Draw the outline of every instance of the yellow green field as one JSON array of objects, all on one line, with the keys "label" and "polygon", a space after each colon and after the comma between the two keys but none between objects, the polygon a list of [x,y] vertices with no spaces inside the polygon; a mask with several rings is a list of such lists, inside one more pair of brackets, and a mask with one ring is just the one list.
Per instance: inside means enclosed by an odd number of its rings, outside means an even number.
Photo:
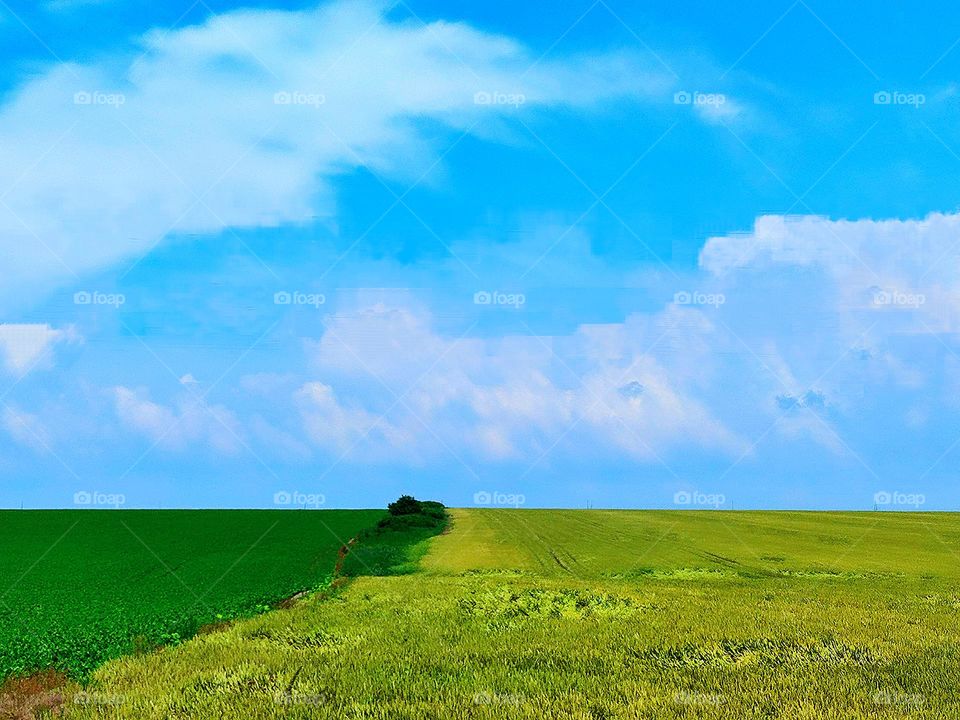
[{"label": "yellow green field", "polygon": [[398,577],[356,577],[342,588],[149,655],[121,658],[103,665],[86,688],[73,687],[66,706],[68,717],[153,718],[822,718],[958,718],[960,677],[960,523],[950,514],[454,510],[451,531],[420,545],[425,554],[416,573]]}]

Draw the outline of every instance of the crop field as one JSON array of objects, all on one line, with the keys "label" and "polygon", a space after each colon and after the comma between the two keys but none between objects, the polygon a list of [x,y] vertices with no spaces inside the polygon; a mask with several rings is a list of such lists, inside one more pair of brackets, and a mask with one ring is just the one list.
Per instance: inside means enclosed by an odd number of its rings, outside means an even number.
[{"label": "crop field", "polygon": [[185,640],[206,625],[268,609],[270,605],[301,591],[324,586],[330,582],[340,545],[385,515],[384,511],[3,511],[0,519],[0,677],[53,669],[80,680],[107,659]]},{"label": "crop field", "polygon": [[67,691],[66,716],[84,718],[570,718],[960,718],[960,521],[950,514],[843,513],[455,510],[449,531],[408,548],[414,573],[355,577],[341,587],[154,653],[113,659]]}]

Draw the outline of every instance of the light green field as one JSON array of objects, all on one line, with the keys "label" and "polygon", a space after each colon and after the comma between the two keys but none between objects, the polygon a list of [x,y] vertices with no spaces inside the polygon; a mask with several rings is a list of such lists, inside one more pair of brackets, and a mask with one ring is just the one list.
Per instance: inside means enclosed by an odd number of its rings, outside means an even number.
[{"label": "light green field", "polygon": [[960,718],[960,518],[949,514],[459,510],[449,533],[429,541],[419,572],[401,577],[359,577],[330,597],[315,596],[291,608],[236,623],[232,627],[150,655],[117,659],[100,668],[82,694],[68,696],[68,717],[163,718],[736,718]]},{"label": "light green field", "polygon": [[943,578],[960,578],[960,516],[945,513],[779,512],[565,510],[454,510],[456,532],[437,539],[423,567],[426,571],[454,573],[477,569],[524,570],[544,576],[609,577],[698,568],[728,575],[842,573],[917,576],[925,572]]}]

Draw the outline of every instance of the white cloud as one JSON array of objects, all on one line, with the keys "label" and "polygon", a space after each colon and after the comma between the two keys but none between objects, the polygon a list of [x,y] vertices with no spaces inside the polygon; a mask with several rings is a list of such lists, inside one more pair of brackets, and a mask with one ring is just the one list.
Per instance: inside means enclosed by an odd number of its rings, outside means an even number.
[{"label": "white cloud", "polygon": [[[936,367],[914,361],[917,341],[949,356],[949,347],[928,334],[950,330],[957,284],[954,216],[936,216],[914,221],[831,221],[824,218],[759,218],[754,233],[709,239],[701,255],[701,272],[684,279],[651,281],[649,291],[669,297],[682,288],[723,293],[727,301],[718,307],[668,303],[659,310],[632,313],[619,323],[584,325],[557,335],[489,337],[470,333],[457,340],[413,294],[395,291],[360,291],[354,304],[342,293],[324,320],[324,334],[305,344],[309,362],[303,371],[287,363],[264,366],[237,381],[251,403],[233,413],[218,408],[232,433],[203,409],[192,409],[188,397],[154,403],[143,393],[118,387],[115,400],[123,425],[173,450],[212,443],[232,452],[240,445],[236,435],[250,439],[257,452],[274,452],[293,459],[328,455],[358,462],[401,462],[417,465],[454,453],[468,462],[532,462],[539,457],[624,457],[647,463],[668,462],[689,450],[737,458],[758,438],[811,442],[837,455],[849,454],[848,441],[837,438],[861,409],[912,396],[911,404],[888,415],[904,418],[918,395],[932,392],[927,417],[937,418]],[[926,302],[911,309],[878,305],[871,299],[877,287],[926,293]],[[164,436],[165,429],[180,419],[181,427]]]},{"label": "white cloud", "polygon": [[888,269],[896,263],[905,272],[938,270],[930,265],[947,254],[955,260],[958,256],[957,233],[960,228],[960,216],[934,213],[920,220],[833,220],[820,216],[790,216],[770,215],[758,217],[751,232],[711,238],[705,244],[700,255],[700,265],[718,275],[739,268],[778,264],[802,266],[817,265],[834,274],[845,272],[851,267],[877,270]]},{"label": "white cloud", "polygon": [[729,123],[741,117],[745,112],[745,107],[741,102],[723,95],[723,102],[714,102],[699,104],[695,105],[695,109],[699,115],[705,122],[715,124]]},{"label": "white cloud", "polygon": [[[829,402],[829,415],[790,412],[778,428],[789,436],[806,435],[838,453],[848,450],[837,438],[838,416],[852,416],[864,404],[883,403],[885,394],[908,393],[912,396],[936,390],[939,364],[928,359],[945,355],[945,363],[954,357],[960,314],[960,215],[933,213],[921,219],[835,220],[819,216],[786,217],[775,215],[758,217],[751,231],[708,239],[700,254],[700,265],[728,298],[722,316],[729,327],[762,355],[765,367],[782,385],[778,393],[797,394],[808,390],[823,391]],[[901,418],[907,409],[895,411]]]},{"label": "white cloud", "polygon": [[[449,338],[435,331],[428,313],[380,303],[353,313],[340,313],[331,319],[322,338],[310,347],[316,371],[327,380],[307,382],[296,395],[307,433],[316,444],[365,460],[423,458],[451,452],[485,460],[526,459],[533,461],[559,443],[576,446],[578,452],[589,455],[613,452],[652,462],[676,448],[693,446],[728,453],[742,452],[747,445],[716,419],[697,397],[692,376],[673,372],[640,349],[651,342],[649,322],[641,316],[618,325],[584,328],[572,337]],[[597,353],[596,337],[605,336],[609,354]],[[664,314],[658,321],[673,322]]]},{"label": "white cloud", "polygon": [[[650,280],[648,291],[668,297],[685,288],[725,294],[726,302],[715,307],[667,303],[662,309],[630,314],[622,322],[584,325],[552,335],[479,336],[472,331],[459,340],[443,327],[462,311],[451,305],[433,313],[412,294],[398,291],[359,291],[355,304],[342,292],[323,319],[324,334],[305,343],[309,364],[301,369],[288,356],[238,380],[248,405],[218,410],[231,432],[204,410],[191,408],[188,386],[182,398],[153,402],[142,392],[118,387],[114,400],[122,425],[176,451],[212,444],[232,453],[243,448],[236,436],[250,440],[254,451],[297,461],[331,457],[353,462],[424,464],[455,454],[469,464],[580,458],[624,458],[651,465],[694,454],[738,458],[757,440],[781,450],[806,442],[841,457],[859,450],[850,436],[864,427],[909,430],[908,422],[935,427],[947,411],[954,414],[959,361],[950,353],[957,340],[944,335],[953,328],[958,280],[957,217],[935,215],[914,221],[833,221],[823,218],[759,218],[753,233],[710,239],[701,255],[701,271],[684,279]],[[877,287],[925,294],[925,302],[914,307],[879,306],[872,299]],[[944,359],[943,368],[916,357]],[[182,426],[165,436],[164,432],[179,420]],[[474,288],[459,289],[465,302]]]},{"label": "white cloud", "polygon": [[[902,220],[833,220],[818,216],[787,217],[772,215],[758,218],[752,231],[709,239],[700,253],[700,266],[736,287],[738,272],[774,272],[785,269],[805,271],[807,279],[817,276],[825,278],[834,297],[833,310],[840,316],[861,313],[866,318],[853,329],[879,321],[882,331],[900,333],[958,332],[960,327],[960,216],[934,213],[922,219]],[[789,292],[803,292],[800,284],[794,282]]]},{"label": "white cloud", "polygon": [[58,341],[78,339],[76,333],[71,326],[65,329],[56,329],[47,324],[26,324],[0,323],[0,354],[7,369],[16,374],[24,374],[35,368],[49,365],[49,351]]},{"label": "white cloud", "polygon": [[[517,42],[458,23],[434,22],[427,25],[383,20],[380,5],[368,2],[338,2],[315,9],[296,11],[240,10],[216,16],[199,26],[150,32],[133,52],[87,64],[60,64],[14,91],[0,113],[0,144],[6,151],[0,174],[0,257],[17,287],[5,286],[8,301],[27,287],[141,255],[168,233],[205,233],[222,229],[303,222],[332,211],[331,179],[362,164],[380,173],[419,177],[446,145],[417,129],[424,119],[433,120],[451,129],[450,142],[459,131],[491,133],[503,117],[556,105],[587,107],[615,97],[649,98],[664,91],[665,77],[631,54],[614,54],[542,61]],[[500,102],[498,93],[524,97],[520,107]],[[490,104],[474,102],[477,92],[489,95]]]},{"label": "white cloud", "polygon": [[231,411],[219,405],[205,405],[199,400],[189,396],[181,397],[176,406],[169,406],[153,402],[142,393],[119,385],[113,389],[115,413],[123,426],[145,436],[159,447],[169,450],[182,451],[192,445],[199,444],[209,445],[219,452],[227,454],[236,454],[243,445],[240,425]]},{"label": "white cloud", "polygon": [[295,399],[303,420],[305,430],[309,438],[321,447],[336,453],[349,453],[362,443],[365,448],[377,447],[379,456],[410,458],[410,451],[414,449],[411,436],[385,419],[360,407],[347,407],[339,402],[330,386],[315,381],[306,383],[297,391]]},{"label": "white cloud", "polygon": [[38,416],[7,405],[4,409],[2,418],[3,426],[12,438],[18,443],[29,447],[39,452],[47,451],[51,444],[50,436],[45,426]]}]

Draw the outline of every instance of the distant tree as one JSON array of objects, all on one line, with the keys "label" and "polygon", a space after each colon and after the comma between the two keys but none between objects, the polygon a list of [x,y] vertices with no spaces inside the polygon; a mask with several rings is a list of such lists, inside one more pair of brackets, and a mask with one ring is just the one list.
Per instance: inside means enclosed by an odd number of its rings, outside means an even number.
[{"label": "distant tree", "polygon": [[423,504],[412,496],[408,495],[404,495],[388,505],[388,510],[391,515],[399,516],[400,515],[410,515],[422,513],[423,508]]}]

